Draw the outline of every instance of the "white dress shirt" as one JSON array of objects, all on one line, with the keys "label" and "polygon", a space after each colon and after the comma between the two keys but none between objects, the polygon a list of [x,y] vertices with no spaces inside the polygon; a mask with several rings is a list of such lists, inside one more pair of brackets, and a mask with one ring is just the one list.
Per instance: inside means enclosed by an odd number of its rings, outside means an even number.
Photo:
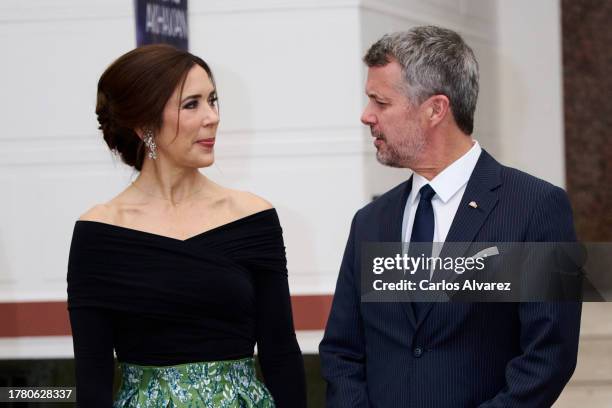
[{"label": "white dress shirt", "polygon": [[[413,173],[412,188],[407,200],[403,216],[402,231],[402,242],[409,242],[420,197],[420,190],[425,184],[429,184],[436,193],[431,200],[434,214],[434,229],[433,242],[445,242],[447,236],[471,175],[475,167],[482,150],[478,142],[476,140],[470,150],[447,167],[430,181],[416,172]],[[432,256],[437,256],[438,254],[432,252]],[[436,247],[434,244],[434,252]]]}]

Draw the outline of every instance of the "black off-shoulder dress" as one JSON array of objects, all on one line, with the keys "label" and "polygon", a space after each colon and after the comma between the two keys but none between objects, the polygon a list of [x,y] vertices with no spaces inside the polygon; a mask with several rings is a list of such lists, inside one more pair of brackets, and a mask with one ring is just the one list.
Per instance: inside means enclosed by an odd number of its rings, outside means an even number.
[{"label": "black off-shoulder dress", "polygon": [[[93,221],[77,221],[73,232],[68,269],[68,305],[73,336],[76,365],[77,397],[80,407],[111,407],[114,363],[113,349],[124,371],[121,391],[122,402],[115,401],[115,406],[130,406],[129,399],[142,398],[143,389],[150,388],[149,396],[168,399],[192,398],[194,392],[207,392],[210,398],[240,399],[241,390],[232,388],[245,386],[256,396],[269,390],[277,407],[306,407],[306,397],[303,361],[293,327],[282,232],[276,211],[270,208],[183,240]],[[253,357],[255,343],[267,389],[259,384],[248,367],[246,379],[232,373],[236,363],[243,364]],[[220,373],[226,375],[219,390],[229,387],[229,394],[210,394],[210,382]],[[230,363],[223,366],[210,366],[211,362]],[[233,383],[227,384],[226,378],[236,379]],[[185,384],[192,388],[185,394]],[[163,368],[151,371],[146,367]],[[205,382],[206,390],[199,390]]]}]

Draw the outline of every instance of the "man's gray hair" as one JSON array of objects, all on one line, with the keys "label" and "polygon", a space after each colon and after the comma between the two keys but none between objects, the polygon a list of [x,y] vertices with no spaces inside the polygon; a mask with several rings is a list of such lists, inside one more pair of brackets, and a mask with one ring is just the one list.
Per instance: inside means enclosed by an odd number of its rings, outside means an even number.
[{"label": "man's gray hair", "polygon": [[368,67],[387,65],[392,60],[396,60],[402,68],[409,100],[413,103],[420,104],[432,95],[443,94],[449,98],[451,110],[459,128],[466,134],[472,134],[474,115],[479,87],[479,75],[478,64],[472,50],[455,31],[434,26],[420,26],[409,30],[385,35],[370,47],[363,59]]}]

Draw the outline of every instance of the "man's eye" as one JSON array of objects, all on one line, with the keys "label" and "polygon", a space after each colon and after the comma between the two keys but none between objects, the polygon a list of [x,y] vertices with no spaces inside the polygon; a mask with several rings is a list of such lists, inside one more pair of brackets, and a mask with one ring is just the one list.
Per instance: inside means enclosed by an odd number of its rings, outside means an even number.
[{"label": "man's eye", "polygon": [[386,104],[388,103],[384,102],[378,100],[375,100],[375,103],[380,106],[381,106],[388,105]]},{"label": "man's eye", "polygon": [[198,101],[196,100],[192,100],[183,106],[184,109],[194,109],[198,107]]}]

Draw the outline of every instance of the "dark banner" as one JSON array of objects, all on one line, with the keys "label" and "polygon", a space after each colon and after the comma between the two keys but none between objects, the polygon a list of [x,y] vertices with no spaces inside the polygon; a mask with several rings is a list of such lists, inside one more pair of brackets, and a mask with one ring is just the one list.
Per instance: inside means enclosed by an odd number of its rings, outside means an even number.
[{"label": "dark banner", "polygon": [[135,8],[137,39],[137,46],[160,43],[170,44],[180,49],[188,50],[188,27],[187,0],[135,0]]}]

